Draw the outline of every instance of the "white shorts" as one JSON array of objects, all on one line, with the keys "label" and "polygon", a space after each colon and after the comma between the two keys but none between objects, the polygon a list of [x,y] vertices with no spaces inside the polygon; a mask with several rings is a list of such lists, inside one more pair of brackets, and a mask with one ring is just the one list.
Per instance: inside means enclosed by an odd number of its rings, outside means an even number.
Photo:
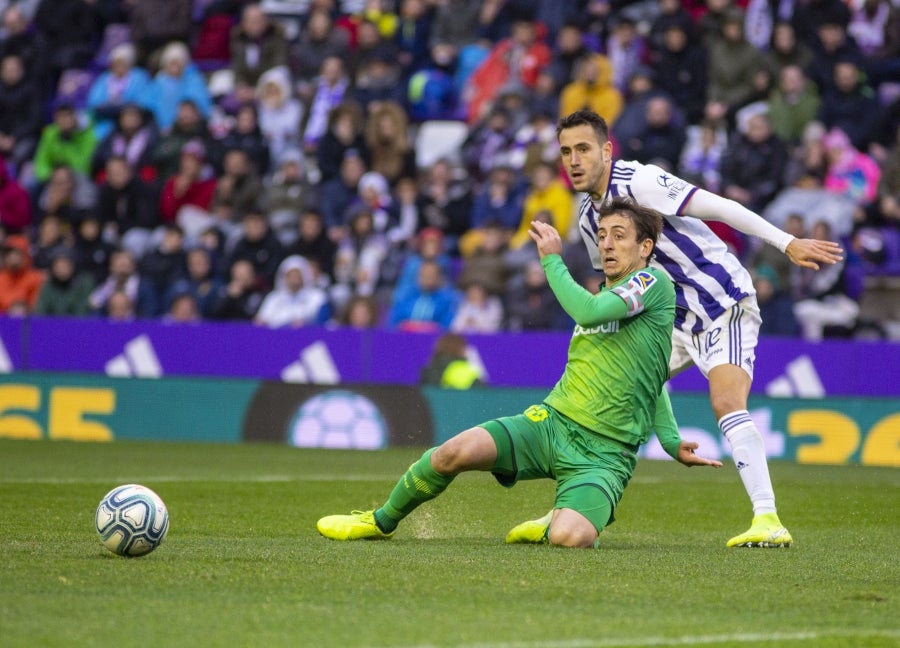
[{"label": "white shorts", "polygon": [[675,328],[672,337],[673,346],[669,366],[670,378],[695,364],[707,378],[712,368],[720,365],[733,364],[743,368],[752,380],[755,361],[755,349],[757,345],[761,319],[755,295],[745,298],[727,310],[706,329],[696,334],[692,334]]}]

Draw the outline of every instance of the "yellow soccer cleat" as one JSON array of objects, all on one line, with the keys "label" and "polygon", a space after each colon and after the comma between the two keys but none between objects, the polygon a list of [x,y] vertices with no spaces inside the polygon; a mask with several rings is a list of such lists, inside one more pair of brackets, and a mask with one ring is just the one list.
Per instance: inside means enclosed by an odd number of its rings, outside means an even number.
[{"label": "yellow soccer cleat", "polygon": [[353,511],[348,515],[334,515],[321,518],[316,525],[320,534],[329,539],[342,541],[366,539],[390,539],[394,533],[385,533],[379,529],[375,522],[373,511]]},{"label": "yellow soccer cleat", "polygon": [[750,529],[743,533],[730,539],[727,543],[727,547],[789,548],[794,541],[787,529],[783,527],[776,513],[759,514],[754,517]]},{"label": "yellow soccer cleat", "polygon": [[547,514],[541,518],[524,522],[516,526],[506,535],[506,544],[549,544],[548,534],[553,512],[552,510]]}]

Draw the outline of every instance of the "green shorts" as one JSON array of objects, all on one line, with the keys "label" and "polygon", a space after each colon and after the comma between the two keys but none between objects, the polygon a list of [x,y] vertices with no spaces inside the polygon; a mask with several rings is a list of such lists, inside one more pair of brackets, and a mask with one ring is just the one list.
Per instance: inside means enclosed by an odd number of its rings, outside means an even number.
[{"label": "green shorts", "polygon": [[599,532],[614,521],[614,511],[635,468],[637,449],[587,429],[548,406],[543,404],[530,406],[523,414],[495,419],[481,424],[493,437],[499,455],[491,472],[501,484],[511,488],[517,481],[544,478],[555,479],[557,483],[555,508],[570,508],[584,515]]}]

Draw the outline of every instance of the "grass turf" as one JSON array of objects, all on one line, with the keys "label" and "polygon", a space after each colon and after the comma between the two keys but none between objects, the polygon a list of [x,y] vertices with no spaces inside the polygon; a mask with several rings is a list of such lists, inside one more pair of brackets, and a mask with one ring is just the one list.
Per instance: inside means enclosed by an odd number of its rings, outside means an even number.
[{"label": "grass turf", "polygon": [[[0,441],[0,644],[4,646],[460,646],[480,648],[683,646],[900,646],[900,469],[772,464],[781,515],[796,539],[790,550],[725,549],[724,542],[749,524],[749,507],[734,468],[689,470],[669,462],[641,462],[599,550],[567,550],[543,546],[506,546],[502,540],[512,524],[545,513],[552,501],[552,482],[528,482],[506,491],[484,474],[463,474],[441,497],[413,512],[390,542],[337,543],[318,537],[314,523],[319,516],[378,505],[419,450],[360,452],[301,450],[275,445],[214,445],[122,442],[110,444]],[[122,559],[101,548],[92,527],[94,509],[107,489],[128,482],[144,483],[163,496],[172,517],[168,539],[156,552],[138,559]]]}]

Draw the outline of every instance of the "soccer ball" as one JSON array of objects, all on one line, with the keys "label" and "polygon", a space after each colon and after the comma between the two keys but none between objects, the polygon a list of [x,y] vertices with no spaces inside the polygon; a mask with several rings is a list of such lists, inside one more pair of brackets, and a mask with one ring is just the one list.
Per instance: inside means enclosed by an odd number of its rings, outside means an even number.
[{"label": "soccer ball", "polygon": [[344,448],[373,450],[383,448],[387,445],[388,437],[387,425],[377,405],[364,395],[347,390],[337,389],[318,394],[310,398],[302,404],[289,425],[289,441],[296,447]]},{"label": "soccer ball", "polygon": [[150,489],[138,484],[129,484],[116,487],[105,495],[97,507],[95,518],[95,527],[102,545],[112,552],[122,556],[133,557],[144,555],[154,550],[165,539],[169,525],[169,518],[166,506],[159,496]]}]

